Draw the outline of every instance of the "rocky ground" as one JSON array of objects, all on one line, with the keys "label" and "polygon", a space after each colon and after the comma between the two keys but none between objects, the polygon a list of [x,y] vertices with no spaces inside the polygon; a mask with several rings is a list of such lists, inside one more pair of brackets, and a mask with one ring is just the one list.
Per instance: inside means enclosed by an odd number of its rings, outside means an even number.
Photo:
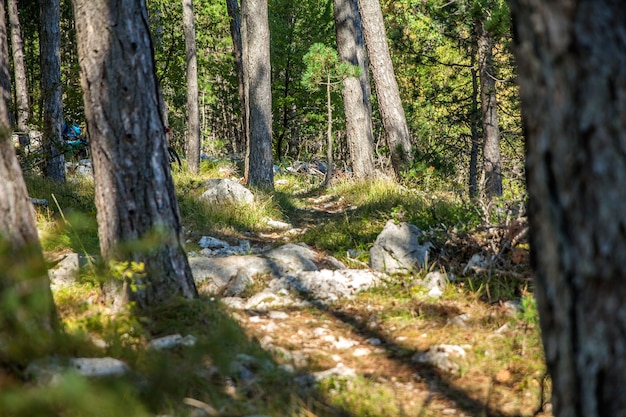
[{"label": "rocky ground", "polygon": [[[408,416],[550,416],[550,406],[546,398],[547,383],[544,372],[536,324],[530,314],[526,314],[519,295],[507,299],[489,300],[468,288],[475,281],[447,273],[445,261],[452,254],[444,251],[441,263],[420,275],[395,278],[371,270],[365,266],[350,268],[316,248],[297,243],[302,230],[334,216],[346,216],[352,209],[342,199],[309,198],[293,224],[275,223],[274,231],[244,238],[232,238],[190,235],[190,239],[201,248],[189,256],[200,293],[222,300],[231,316],[251,338],[272,355],[279,366],[293,376],[294,384],[304,385],[329,384],[329,398],[344,398],[347,391],[366,396],[362,402],[373,402],[369,407],[389,407],[389,415]],[[489,294],[489,286],[500,285],[509,273],[519,280],[530,279],[525,263],[528,254],[510,250],[507,254],[518,267],[513,271],[500,271],[494,280],[480,279]],[[53,290],[72,283],[69,271],[81,262],[79,255],[64,255],[53,274]],[[478,250],[469,261],[451,268],[466,274],[484,274],[487,268]],[[482,231],[474,236],[450,238],[449,247],[467,251],[490,231]],[[254,377],[254,367],[241,360],[242,380]],[[508,229],[497,236],[510,234],[509,245],[521,231]],[[386,398],[376,405],[375,395]],[[348,382],[332,387],[339,380]],[[380,409],[375,415],[385,415]]]}]

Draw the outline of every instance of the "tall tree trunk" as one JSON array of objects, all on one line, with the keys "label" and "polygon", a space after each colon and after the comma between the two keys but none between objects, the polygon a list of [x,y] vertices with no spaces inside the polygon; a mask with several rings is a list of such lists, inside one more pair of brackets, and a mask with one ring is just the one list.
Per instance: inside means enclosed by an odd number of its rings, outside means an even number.
[{"label": "tall tree trunk", "polygon": [[[241,115],[239,121],[241,135],[242,139],[247,137],[246,100],[244,84],[244,78],[242,54],[241,21],[241,17],[238,4],[238,0],[226,0],[228,13],[231,19],[230,28],[233,45],[233,49],[236,67],[238,86],[238,92],[240,103],[240,109]],[[239,142],[236,137],[233,138],[234,144],[233,148],[235,152],[245,147],[245,143]]]},{"label": "tall tree trunk", "polygon": [[626,416],[626,403],[623,388],[626,381],[626,251],[626,222],[624,218],[626,195],[626,43],[626,9],[620,0],[560,0],[556,1],[512,0],[510,4],[513,20],[523,121],[527,144],[527,176],[532,259],[536,273],[535,288],[547,366],[552,377],[553,411],[556,417]]},{"label": "tall tree trunk", "polygon": [[496,92],[496,81],[494,76],[493,55],[493,39],[490,33],[486,31],[482,22],[477,22],[478,60],[480,84],[483,134],[483,158],[485,178],[485,196],[489,199],[502,195],[502,183],[499,123]]},{"label": "tall tree trunk", "polygon": [[469,195],[472,199],[477,197],[478,193],[478,159],[480,146],[479,133],[479,123],[481,123],[481,112],[478,103],[478,97],[480,93],[476,66],[477,44],[471,52],[471,66],[472,88],[472,103],[470,119],[471,141],[469,175]]},{"label": "tall tree trunk", "polygon": [[193,0],[183,0],[183,25],[185,40],[187,87],[188,136],[187,145],[187,161],[191,172],[196,174],[199,173],[200,156],[201,141],[199,115],[198,84],[197,54],[195,28],[194,21]]},{"label": "tall tree trunk", "polygon": [[11,31],[11,41],[15,79],[15,89],[17,109],[17,129],[21,132],[27,133],[29,129],[28,126],[28,121],[30,117],[30,110],[24,54],[24,46],[19,18],[18,7],[18,0],[8,0],[8,12]]},{"label": "tall tree trunk", "polygon": [[344,80],[342,92],[346,121],[347,139],[352,165],[353,172],[356,178],[370,178],[374,176],[374,142],[372,128],[368,67],[357,0],[334,0],[334,15],[338,52],[344,62],[348,62],[353,65],[359,65],[362,71],[360,81],[353,77],[349,77]]},{"label": "tall tree trunk", "polygon": [[387,144],[390,151],[392,164],[396,175],[399,179],[402,172],[412,160],[412,146],[405,114],[400,97],[389,50],[381,7],[378,0],[358,0],[364,35],[377,97],[383,125],[385,131]]},{"label": "tall tree trunk", "polygon": [[[0,345],[0,363],[13,360],[7,350],[12,342],[31,342],[35,337],[39,342],[58,325],[49,283],[48,274],[38,236],[32,204],[28,199],[27,191],[11,138],[11,128],[6,97],[10,95],[8,88],[10,84],[9,59],[8,48],[0,48],[0,136],[0,212],[0,262],[3,266],[0,270],[0,298],[4,301],[0,318],[0,339],[4,340]],[[0,43],[6,46],[8,41],[4,5],[3,1],[0,5]]]},{"label": "tall tree trunk", "polygon": [[45,156],[44,175],[50,179],[60,182],[65,182],[65,160],[61,148],[61,128],[63,120],[62,88],[60,62],[60,0],[40,0],[40,48],[41,70],[41,87],[43,102],[43,144]]},{"label": "tall tree trunk", "polygon": [[8,38],[6,22],[4,2],[0,5],[0,14],[1,12],[0,21],[0,30],[3,30],[0,34],[0,54],[0,90],[6,111],[7,121],[6,120],[8,126],[13,126],[12,114],[9,110],[10,105],[12,102],[11,88],[10,65],[8,43]]},{"label": "tall tree trunk", "polygon": [[246,99],[247,121],[248,125],[247,131],[246,180],[250,186],[273,190],[272,124],[271,76],[268,7],[267,0],[242,0],[242,30],[243,62]]},{"label": "tall tree trunk", "polygon": [[78,49],[90,149],[93,162],[99,238],[103,259],[144,263],[146,275],[133,282],[128,282],[124,294],[141,308],[160,304],[176,297],[194,298],[197,293],[184,248],[180,215],[167,155],[165,128],[159,106],[159,90],[156,79],[152,45],[145,2],[126,0],[73,0],[77,26]]}]

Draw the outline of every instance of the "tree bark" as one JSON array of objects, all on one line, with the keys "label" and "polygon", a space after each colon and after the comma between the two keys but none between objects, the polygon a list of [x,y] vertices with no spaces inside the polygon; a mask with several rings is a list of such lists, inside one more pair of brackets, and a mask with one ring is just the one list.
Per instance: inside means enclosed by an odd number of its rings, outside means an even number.
[{"label": "tree bark", "polygon": [[348,62],[353,65],[359,65],[362,71],[359,81],[354,77],[345,78],[342,91],[346,121],[347,140],[354,176],[360,179],[374,177],[374,141],[372,129],[371,106],[369,99],[370,90],[369,85],[368,66],[358,5],[356,0],[334,0],[334,15],[338,52],[344,62]]},{"label": "tree bark", "polygon": [[65,160],[61,148],[61,128],[63,120],[63,114],[60,53],[60,0],[40,0],[40,48],[41,70],[41,88],[43,99],[43,143],[45,158],[43,169],[45,177],[60,182],[65,182]]},{"label": "tree bark", "polygon": [[198,85],[197,53],[193,5],[193,0],[183,0],[183,25],[185,40],[186,64],[187,86],[188,137],[187,146],[187,160],[190,171],[195,174],[199,173],[201,140],[199,114]]},{"label": "tree bark", "polygon": [[[3,266],[0,270],[0,299],[13,301],[3,305],[0,321],[0,338],[4,341],[0,347],[0,362],[13,359],[7,356],[7,340],[15,343],[16,339],[40,338],[57,327],[57,319],[49,283],[48,274],[38,236],[33,208],[29,200],[26,187],[11,138],[12,130],[10,126],[8,108],[5,98],[9,94],[10,78],[8,49],[0,53],[0,120],[0,196],[0,262]],[[8,41],[5,17],[4,3],[0,3],[0,44],[6,45]]]},{"label": "tree bark", "polygon": [[483,158],[485,178],[485,195],[489,200],[502,195],[502,183],[499,122],[496,91],[496,81],[494,77],[493,54],[493,39],[491,34],[485,30],[483,22],[477,22],[478,57],[483,133]]},{"label": "tree bark", "polygon": [[511,4],[524,126],[527,143],[527,174],[532,260],[536,272],[535,287],[547,365],[552,378],[553,410],[556,417],[626,416],[626,397],[623,392],[626,375],[626,291],[626,223],[624,217],[626,165],[626,11],[622,2],[614,0],[560,0],[556,1],[512,0]]},{"label": "tree bark", "polygon": [[387,143],[390,152],[392,164],[397,178],[399,179],[404,169],[409,165],[413,158],[411,140],[405,114],[400,97],[389,50],[381,7],[378,0],[358,0],[363,30],[378,102]]},{"label": "tree bark", "polygon": [[159,90],[156,79],[152,45],[145,2],[128,0],[73,0],[77,26],[78,48],[90,150],[93,161],[99,238],[103,259],[143,263],[147,275],[134,282],[126,282],[125,296],[141,308],[157,305],[176,297],[193,298],[197,293],[184,248],[181,220],[168,161],[165,128],[159,107]]},{"label": "tree bark", "polygon": [[247,145],[246,168],[246,178],[248,185],[273,191],[272,121],[271,78],[269,29],[267,0],[242,0],[242,32],[244,83],[246,95]]},{"label": "tree bark", "polygon": [[[246,99],[245,95],[242,53],[241,20],[240,10],[238,4],[238,0],[226,0],[228,13],[231,19],[230,28],[233,45],[233,50],[236,68],[238,84],[238,93],[241,106],[240,110],[241,114],[239,121],[241,134],[243,138],[247,138]],[[240,143],[235,136],[233,139],[233,148],[235,152],[245,147],[245,143]]]},{"label": "tree bark", "polygon": [[11,41],[13,60],[16,102],[17,112],[17,128],[20,132],[27,133],[29,129],[28,126],[28,121],[30,117],[30,108],[26,74],[24,52],[24,45],[20,23],[18,9],[18,0],[8,0],[8,12],[11,31]]}]

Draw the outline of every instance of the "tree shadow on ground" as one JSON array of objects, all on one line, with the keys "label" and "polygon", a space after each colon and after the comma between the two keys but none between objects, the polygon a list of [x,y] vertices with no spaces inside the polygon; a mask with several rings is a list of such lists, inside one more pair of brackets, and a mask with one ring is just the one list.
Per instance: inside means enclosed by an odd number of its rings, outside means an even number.
[{"label": "tree shadow on ground", "polygon": [[[365,339],[376,339],[380,341],[379,347],[384,349],[386,357],[394,362],[400,367],[414,374],[418,375],[420,380],[428,386],[429,395],[423,405],[420,416],[427,412],[428,404],[438,397],[442,397],[448,402],[468,415],[478,417],[521,417],[520,414],[507,413],[489,405],[491,389],[485,401],[474,398],[466,391],[455,386],[452,380],[452,375],[442,371],[435,366],[427,362],[417,362],[411,359],[418,354],[426,352],[415,349],[410,349],[389,339],[383,332],[371,328],[366,324],[352,315],[314,299],[305,294],[300,294],[321,312],[328,314],[349,327],[351,331]],[[534,414],[539,415],[540,410]]]},{"label": "tree shadow on ground", "polygon": [[348,410],[332,404],[314,387],[300,385],[294,381],[307,374],[291,371],[279,365],[268,351],[263,349],[255,338],[250,338],[218,301],[212,298],[201,297],[197,300],[184,300],[174,305],[167,305],[144,312],[139,319],[143,324],[144,330],[153,338],[174,334],[193,335],[196,339],[194,346],[178,346],[172,349],[158,351],[146,350],[130,358],[132,366],[146,378],[146,388],[142,391],[143,403],[149,404],[153,412],[161,412],[172,404],[180,403],[185,398],[186,405],[194,401],[201,408],[205,404],[222,416],[234,416],[258,414],[278,415],[310,415],[336,417],[357,417]]}]

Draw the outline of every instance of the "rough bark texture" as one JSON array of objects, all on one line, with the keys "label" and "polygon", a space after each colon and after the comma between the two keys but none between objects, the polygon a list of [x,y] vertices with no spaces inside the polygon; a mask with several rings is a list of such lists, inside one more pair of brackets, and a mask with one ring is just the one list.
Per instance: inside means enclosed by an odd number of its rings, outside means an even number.
[{"label": "rough bark texture", "polygon": [[483,135],[483,157],[485,180],[485,196],[489,199],[502,195],[502,183],[499,124],[496,89],[496,80],[494,76],[493,55],[493,39],[491,34],[485,30],[483,25],[480,21],[477,26],[478,57]]},{"label": "rough bark texture", "polygon": [[[3,305],[2,314],[0,318],[0,338],[5,341],[14,340],[25,332],[25,337],[42,337],[38,332],[52,330],[56,325],[56,315],[46,267],[39,242],[33,207],[29,200],[26,187],[11,138],[8,107],[4,97],[10,96],[6,86],[10,86],[8,50],[0,55],[0,108],[0,196],[0,259],[3,265],[0,271],[0,297],[5,300],[7,290],[11,292],[13,297],[18,297],[16,310],[7,305]],[[6,45],[8,41],[4,11],[4,4],[0,4],[0,44]],[[8,360],[5,356],[6,342],[0,346],[0,361]]]},{"label": "rough bark texture", "polygon": [[357,178],[369,178],[374,176],[374,142],[372,128],[368,66],[362,30],[361,21],[356,0],[334,0],[334,15],[338,52],[344,62],[348,62],[353,65],[359,65],[362,71],[360,81],[353,77],[345,78],[342,91],[346,121],[347,139],[352,165],[353,174]]},{"label": "rough bark texture", "polygon": [[26,71],[25,67],[24,48],[18,10],[18,0],[8,0],[8,11],[10,26],[11,41],[13,60],[15,88],[17,115],[17,129],[21,132],[28,132],[28,120],[30,116],[30,110]]},{"label": "rough bark texture", "polygon": [[273,189],[272,123],[271,77],[270,54],[270,43],[267,0],[242,0],[242,30],[243,62],[247,110],[247,144],[246,173],[247,183],[252,186],[270,190]]},{"label": "rough bark texture", "polygon": [[77,26],[78,49],[90,149],[94,171],[99,238],[103,259],[144,262],[147,275],[137,290],[126,294],[141,307],[156,305],[177,296],[189,298],[196,297],[197,293],[183,245],[181,221],[167,155],[165,130],[159,107],[159,93],[154,70],[154,61],[145,2],[129,0],[73,0]]},{"label": "rough bark texture", "polygon": [[374,81],[377,98],[388,145],[394,170],[398,178],[404,169],[412,160],[412,150],[411,141],[404,111],[401,101],[389,50],[381,7],[378,0],[359,0],[358,2],[371,70]]},{"label": "rough bark texture", "polygon": [[626,197],[626,45],[626,9],[622,1],[612,0],[515,0],[510,2],[513,17],[523,119],[527,142],[527,174],[532,257],[536,273],[535,285],[547,365],[552,378],[554,416],[559,417],[626,416],[626,397],[623,392],[626,375],[626,248],[626,220],[624,216]]},{"label": "rough bark texture", "polygon": [[185,40],[186,64],[187,88],[188,135],[187,148],[187,160],[190,171],[194,173],[199,173],[201,140],[200,129],[198,97],[198,78],[196,38],[194,21],[193,0],[183,0],[183,25]]},{"label": "rough bark texture", "polygon": [[44,175],[54,181],[65,182],[65,159],[60,149],[61,139],[61,129],[63,118],[62,91],[60,61],[60,0],[40,0],[40,41],[41,75],[41,87],[43,99],[43,145],[46,156],[43,168]]},{"label": "rough bark texture", "polygon": [[[244,85],[243,65],[242,54],[241,21],[240,11],[239,9],[238,0],[226,0],[228,13],[231,19],[230,28],[233,45],[233,54],[234,54],[238,83],[238,93],[241,106],[241,117],[240,121],[241,131],[241,135],[244,139],[247,137],[246,130],[247,130],[246,107],[246,101]],[[244,148],[245,144],[238,141],[237,138],[233,138],[233,149],[235,153]]]}]

